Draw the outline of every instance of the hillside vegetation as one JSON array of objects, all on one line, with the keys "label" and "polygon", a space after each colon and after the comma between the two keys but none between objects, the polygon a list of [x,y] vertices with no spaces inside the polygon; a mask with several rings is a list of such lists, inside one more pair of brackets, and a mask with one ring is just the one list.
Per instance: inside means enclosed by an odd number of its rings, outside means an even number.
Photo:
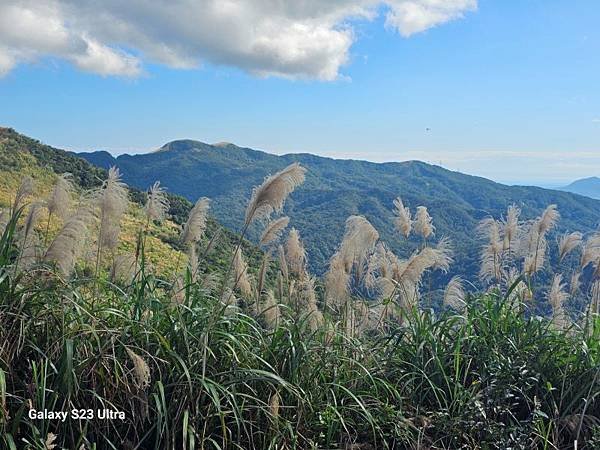
[{"label": "hillside vegetation", "polygon": [[[455,248],[456,263],[444,281],[456,274],[474,282],[478,271],[477,261],[480,245],[473,231],[480,220],[488,216],[501,217],[509,205],[515,204],[521,208],[523,218],[534,219],[548,204],[557,204],[562,216],[558,232],[579,230],[585,232],[596,230],[600,221],[600,202],[568,193],[532,187],[514,187],[502,185],[482,178],[466,175],[416,161],[401,163],[376,164],[364,161],[338,160],[306,154],[274,155],[229,144],[212,145],[190,140],[170,142],[154,153],[113,157],[105,152],[79,154],[93,163],[106,167],[116,165],[121,169],[125,181],[133,186],[146,187],[157,179],[171,191],[192,200],[205,196],[212,199],[212,211],[220,223],[233,230],[241,230],[245,198],[249,197],[252,186],[259,184],[268,173],[273,173],[294,162],[299,162],[308,169],[306,182],[286,206],[285,212],[303,236],[310,259],[311,269],[320,274],[326,270],[329,259],[339,244],[345,218],[354,214],[364,215],[378,229],[394,251],[405,253],[417,249],[419,242],[415,236],[407,241],[395,239],[393,232],[392,202],[398,195],[414,213],[417,206],[426,205],[435,219],[436,236],[450,238]],[[259,230],[251,230],[250,236],[257,239]]]},{"label": "hillside vegetation", "polygon": [[[413,211],[398,197],[393,203],[391,235],[397,240],[418,242],[413,252],[396,252],[364,215],[349,215],[339,231],[339,242],[322,278],[313,276],[301,234],[290,217],[282,215],[311,172],[294,162],[260,182],[242,202],[240,236],[233,236],[217,261],[213,259],[214,238],[206,236],[210,200],[201,197],[188,212],[169,251],[178,246],[174,270],[159,268],[154,255],[161,253],[154,228],[168,226],[169,199],[158,183],[136,205],[114,166],[90,190],[72,184],[70,177],[51,174],[23,152],[29,164],[8,171],[15,180],[7,184],[0,233],[0,444],[3,448],[50,449],[60,448],[217,449],[528,449],[597,448],[600,441],[600,234],[564,233],[558,243],[549,238],[562,219],[556,205],[548,205],[534,219],[522,218],[520,208],[512,204],[501,217],[483,219],[471,233],[481,236],[475,264],[484,290],[476,290],[455,276],[441,289],[443,303],[436,312],[431,307],[432,275],[448,272],[454,263],[450,241],[434,236],[434,219],[424,205]],[[58,420],[31,418],[28,411],[88,409],[124,412],[123,420],[94,418]],[[245,234],[256,226],[262,253],[245,242]],[[550,315],[539,317],[533,299],[546,301]],[[44,227],[43,213],[50,217],[55,226]],[[559,263],[547,265],[552,252]],[[17,184],[17,171],[25,172]]]}]

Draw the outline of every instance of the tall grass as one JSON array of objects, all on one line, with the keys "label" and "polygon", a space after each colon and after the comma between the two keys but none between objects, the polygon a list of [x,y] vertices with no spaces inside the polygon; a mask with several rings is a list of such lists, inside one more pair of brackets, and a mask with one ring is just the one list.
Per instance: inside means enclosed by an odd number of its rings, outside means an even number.
[{"label": "tall grass", "polygon": [[[538,287],[540,272],[557,273],[561,267],[528,269],[532,257],[537,267],[548,244],[548,232],[557,218],[552,207],[536,221],[522,225],[514,208],[505,220],[488,222],[482,262],[488,265],[483,278],[490,287],[479,292],[466,292],[467,282],[454,277],[443,294],[444,306],[436,311],[420,308],[424,274],[448,269],[452,258],[447,240],[435,239],[433,222],[424,207],[416,209],[414,229],[423,241],[405,260],[391,252],[365,217],[350,217],[340,247],[323,282],[308,273],[304,248],[299,233],[293,227],[283,244],[281,233],[290,220],[278,218],[266,225],[261,243],[266,251],[260,269],[247,266],[240,243],[232,248],[230,266],[215,280],[192,263],[168,280],[147,265],[146,227],[139,232],[136,255],[115,255],[108,265],[98,258],[90,263],[99,269],[86,269],[73,228],[81,212],[68,215],[45,255],[62,236],[65,257],[41,257],[26,270],[14,270],[21,255],[28,189],[14,202],[0,239],[0,448],[167,449],[417,449],[596,448],[600,442],[600,321],[598,317],[597,238],[573,236],[560,241],[560,259],[579,258],[578,273],[584,273],[580,292],[591,295],[591,305],[583,320],[570,320],[565,308],[568,292],[560,274],[554,274],[549,290],[540,289],[560,314],[552,318],[536,317],[525,295]],[[267,179],[254,193],[245,217],[248,223],[280,210],[295,186],[303,180],[304,170],[296,165]],[[92,408],[125,411],[125,420],[58,420],[30,419],[29,409],[67,411]],[[182,241],[189,256],[197,260],[209,201],[202,200],[183,231]],[[163,220],[164,206],[160,187],[154,184],[146,211],[151,220]],[[399,200],[395,203],[401,217],[397,232],[404,238],[411,234],[410,212]],[[95,249],[116,249],[98,237]],[[83,228],[99,220],[88,210]],[[572,255],[584,239],[580,257]],[[491,272],[489,253],[494,244]]]}]

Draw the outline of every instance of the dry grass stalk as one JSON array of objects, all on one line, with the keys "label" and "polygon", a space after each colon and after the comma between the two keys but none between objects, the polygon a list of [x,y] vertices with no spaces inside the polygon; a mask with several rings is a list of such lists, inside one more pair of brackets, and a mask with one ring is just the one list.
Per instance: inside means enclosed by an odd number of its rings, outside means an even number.
[{"label": "dry grass stalk", "polygon": [[268,290],[265,297],[264,307],[262,311],[262,314],[265,320],[266,325],[271,329],[275,329],[278,327],[281,316],[279,306],[276,301],[272,290]]},{"label": "dry grass stalk", "polygon": [[286,259],[291,273],[301,278],[303,277],[306,271],[306,251],[300,238],[299,232],[294,228],[292,228],[289,233],[286,242],[286,249],[285,253],[287,257]]},{"label": "dry grass stalk", "polygon": [[596,280],[592,285],[590,289],[590,302],[589,311],[593,314],[600,314],[600,280]]},{"label": "dry grass stalk", "polygon": [[259,241],[259,245],[264,246],[269,244],[278,239],[282,231],[288,226],[289,222],[289,217],[285,216],[270,222],[265,228],[263,232]]},{"label": "dry grass stalk", "polygon": [[486,218],[479,223],[478,228],[478,233],[488,241],[484,246],[481,255],[481,263],[479,276],[484,282],[500,281],[504,275],[502,259],[504,248],[504,244],[500,234],[500,224],[492,218]]},{"label": "dry grass stalk", "polygon": [[506,218],[502,220],[503,246],[503,250],[507,252],[509,255],[517,249],[520,232],[519,219],[522,210],[515,205],[509,205]]},{"label": "dry grass stalk", "polygon": [[568,318],[564,308],[564,303],[568,298],[568,294],[564,289],[565,287],[562,281],[562,274],[556,274],[553,278],[552,283],[547,295],[547,299],[552,307],[553,315],[553,323],[559,328],[564,329],[568,324]]},{"label": "dry grass stalk", "polygon": [[398,197],[393,202],[395,207],[394,212],[395,216],[394,223],[396,230],[402,234],[405,238],[409,238],[412,228],[412,222],[410,210],[408,207],[405,207],[400,197]]},{"label": "dry grass stalk", "polygon": [[315,280],[311,277],[302,281],[299,288],[299,292],[304,308],[304,314],[307,319],[308,324],[311,331],[315,331],[323,325],[324,321],[323,315],[318,307],[315,289]]},{"label": "dry grass stalk", "polygon": [[416,233],[421,236],[426,240],[434,234],[435,228],[433,225],[431,216],[430,216],[426,207],[424,206],[417,207],[413,227]]},{"label": "dry grass stalk", "polygon": [[132,283],[137,273],[136,260],[134,256],[129,254],[121,254],[114,256],[109,275],[111,282],[128,285]]},{"label": "dry grass stalk", "polygon": [[264,182],[253,190],[252,196],[246,210],[245,219],[245,223],[246,227],[255,220],[269,218],[272,213],[281,211],[286,200],[290,193],[297,187],[304,182],[306,169],[297,163],[294,163],[273,175],[266,178]]},{"label": "dry grass stalk", "polygon": [[85,242],[85,238],[89,221],[90,221],[91,215],[90,209],[84,206],[78,209],[71,217],[67,219],[64,225],[50,245],[44,257],[46,261],[56,263],[59,269],[65,276],[69,276],[73,271],[76,261],[81,253]]},{"label": "dry grass stalk", "polygon": [[71,198],[73,191],[73,187],[70,178],[70,174],[66,173],[58,176],[46,205],[50,216],[56,216],[64,220],[69,210],[71,202]]},{"label": "dry grass stalk", "polygon": [[137,387],[142,390],[147,388],[150,384],[151,377],[150,374],[150,369],[148,365],[144,359],[129,348],[125,348],[134,366],[134,373]]},{"label": "dry grass stalk", "polygon": [[252,288],[247,271],[248,267],[243,257],[241,247],[235,254],[233,261],[234,274],[235,278],[234,284],[234,288],[237,288],[241,294],[248,298],[252,295]]},{"label": "dry grass stalk", "polygon": [[578,232],[573,232],[571,233],[566,233],[560,238],[559,243],[559,260],[561,261],[570,253],[582,243],[583,238],[582,233]]},{"label": "dry grass stalk", "polygon": [[160,182],[157,180],[149,190],[147,201],[144,209],[146,216],[149,221],[154,221],[161,222],[164,220],[169,209],[169,202],[165,192],[165,189],[160,186]]},{"label": "dry grass stalk", "polygon": [[12,209],[13,213],[19,209],[26,198],[33,194],[34,190],[34,184],[33,179],[29,176],[25,176],[22,180],[16,193],[15,198],[12,205]]},{"label": "dry grass stalk", "polygon": [[279,264],[281,273],[285,279],[289,279],[289,269],[287,261],[287,259],[284,247],[281,244],[278,248],[278,250]]},{"label": "dry grass stalk", "polygon": [[349,290],[350,284],[350,274],[346,269],[343,259],[338,253],[331,258],[328,271],[325,276],[325,284],[328,303],[339,311],[343,308],[350,294]]},{"label": "dry grass stalk", "polygon": [[128,192],[127,187],[121,180],[121,175],[117,167],[110,167],[108,177],[95,195],[100,211],[100,227],[99,248],[112,250],[117,247],[120,230],[120,224],[122,217],[126,210],[128,205]]},{"label": "dry grass stalk", "polygon": [[465,299],[466,297],[463,285],[463,281],[461,277],[457,276],[453,276],[447,285],[444,292],[443,303],[447,306],[455,310],[460,312],[464,310],[466,303]]},{"label": "dry grass stalk", "polygon": [[572,274],[570,281],[570,288],[569,292],[572,297],[574,297],[579,291],[581,287],[581,283],[580,279],[581,273],[580,271],[577,271]]},{"label": "dry grass stalk", "polygon": [[181,239],[184,245],[190,245],[193,243],[197,243],[201,239],[206,227],[206,223],[208,215],[209,205],[209,198],[199,198],[190,212],[184,227]]}]

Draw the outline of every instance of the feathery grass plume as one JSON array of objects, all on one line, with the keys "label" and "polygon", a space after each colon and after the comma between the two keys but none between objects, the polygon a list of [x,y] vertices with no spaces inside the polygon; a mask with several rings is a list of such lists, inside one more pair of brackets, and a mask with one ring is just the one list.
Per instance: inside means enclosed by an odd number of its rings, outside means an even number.
[{"label": "feathery grass plume", "polygon": [[568,299],[568,295],[564,289],[565,287],[562,281],[562,274],[556,274],[553,278],[552,283],[547,295],[547,299],[552,307],[553,315],[553,323],[559,328],[565,328],[568,324],[568,318],[564,309],[564,302]]},{"label": "feathery grass plume", "polygon": [[44,258],[48,262],[55,262],[57,266],[64,276],[69,276],[73,271],[75,264],[83,249],[88,225],[92,215],[90,210],[87,206],[82,206],[69,218],[65,222],[63,226],[48,248]]},{"label": "feathery grass plume", "polygon": [[270,396],[269,403],[269,411],[273,419],[273,420],[277,421],[279,417],[280,406],[281,402],[281,398],[278,392],[276,391]]},{"label": "feathery grass plume", "polygon": [[582,243],[583,238],[582,233],[578,232],[573,232],[571,233],[566,233],[560,238],[559,243],[559,260],[561,261],[571,252]]},{"label": "feathery grass plume", "polygon": [[343,258],[337,253],[331,258],[328,270],[325,276],[325,285],[327,298],[330,304],[339,310],[343,307],[349,295],[350,279],[350,275],[346,268]]},{"label": "feathery grass plume", "polygon": [[320,328],[324,322],[324,318],[322,313],[318,308],[316,292],[315,291],[315,280],[313,277],[309,277],[300,282],[299,292],[304,308],[304,315],[307,319],[309,327],[313,332]]},{"label": "feathery grass plume", "polygon": [[276,301],[272,290],[268,290],[265,297],[264,307],[261,313],[263,315],[266,325],[271,329],[276,329],[279,323],[281,315],[280,311],[279,306]]},{"label": "feathery grass plume", "polygon": [[573,297],[579,292],[579,291],[581,287],[581,283],[580,279],[581,273],[580,271],[575,271],[572,275],[570,281],[570,288],[569,292],[572,298]]},{"label": "feathery grass plume", "polygon": [[49,432],[46,437],[46,439],[44,443],[44,450],[54,450],[57,446],[55,442],[58,436],[53,433]]},{"label": "feathery grass plume", "polygon": [[532,299],[533,295],[527,283],[522,279],[515,285],[515,284],[521,275],[520,271],[515,267],[511,267],[504,273],[503,284],[506,292],[514,286],[512,291],[509,296],[509,301],[516,306],[517,302],[524,302]]},{"label": "feathery grass plume", "polygon": [[54,185],[51,193],[47,200],[46,206],[48,210],[49,216],[56,216],[64,220],[69,210],[71,202],[71,196],[73,192],[73,186],[70,179],[71,175],[72,174],[66,173],[58,176]]},{"label": "feathery grass plume", "polygon": [[346,220],[345,227],[345,231],[339,251],[339,254],[346,267],[351,270],[353,263],[360,267],[374,248],[376,243],[379,238],[379,234],[376,230],[365,217],[352,215]]},{"label": "feathery grass plume", "polygon": [[210,200],[205,197],[198,199],[194,206],[190,212],[182,233],[181,239],[184,245],[188,246],[199,241],[201,239],[206,227],[206,223],[207,219]]},{"label": "feathery grass plume", "polygon": [[253,190],[252,196],[246,210],[245,217],[245,225],[246,227],[255,220],[269,218],[272,213],[281,211],[286,199],[295,188],[304,182],[306,169],[298,163],[294,163],[273,175],[267,177],[264,182]]},{"label": "feathery grass plume", "polygon": [[437,270],[441,270],[444,272],[448,271],[453,261],[453,255],[452,244],[449,238],[443,237],[436,245],[435,247],[431,247],[429,251],[431,251],[434,259],[434,264],[431,269]]},{"label": "feathery grass plume", "polygon": [[33,179],[29,176],[25,176],[22,180],[16,193],[15,198],[12,205],[12,213],[16,212],[19,207],[22,206],[23,201],[29,196],[33,194],[34,188],[34,183]]},{"label": "feathery grass plume", "polygon": [[506,218],[502,220],[503,250],[509,253],[509,254],[515,251],[518,245],[519,233],[520,235],[519,218],[521,212],[520,208],[513,204],[508,207]]},{"label": "feathery grass plume", "polygon": [[479,275],[482,280],[489,283],[494,280],[500,281],[504,275],[503,271],[502,256],[504,245],[500,235],[500,225],[494,218],[486,218],[481,221],[478,226],[478,232],[480,236],[484,237],[487,241],[482,250],[481,257],[481,263]]},{"label": "feathery grass plume", "polygon": [[146,389],[150,384],[150,369],[148,365],[144,359],[132,350],[126,346],[126,350],[134,366],[134,371],[137,387],[140,389]]},{"label": "feathery grass plume", "polygon": [[41,209],[41,202],[33,202],[30,207],[19,237],[19,254],[16,263],[15,271],[19,272],[35,264],[40,258],[39,239],[37,233],[34,228],[38,222]]},{"label": "feathery grass plume", "polygon": [[127,186],[121,180],[121,175],[118,168],[114,167],[109,168],[108,177],[95,194],[100,210],[100,227],[99,248],[98,253],[103,249],[107,249],[111,250],[117,247],[120,230],[120,224],[122,217],[126,210],[128,205],[128,193]]},{"label": "feathery grass plume", "polygon": [[199,263],[197,251],[197,246],[194,244],[189,246],[187,251],[188,261],[188,269],[191,275],[191,280],[194,284],[197,280],[198,273],[199,269]]},{"label": "feathery grass plume", "polygon": [[286,259],[291,273],[299,277],[302,277],[306,270],[306,251],[300,237],[298,230],[294,228],[292,228],[289,233],[286,242]]},{"label": "feathery grass plume", "polygon": [[555,205],[549,205],[544,211],[541,216],[529,224],[529,228],[523,239],[522,247],[525,256],[524,265],[524,271],[527,275],[531,276],[542,268],[544,264],[547,247],[546,236],[547,232],[555,226],[560,216]]},{"label": "feathery grass plume", "polygon": [[588,265],[600,258],[600,233],[597,232],[588,238],[584,243],[580,260],[580,266],[581,270],[585,269]]},{"label": "feathery grass plume", "polygon": [[401,233],[405,238],[408,238],[411,232],[412,228],[412,222],[410,210],[408,207],[405,207],[400,197],[397,197],[393,202],[395,208],[394,211],[395,216],[394,220],[394,224],[397,231]]},{"label": "feathery grass plume", "polygon": [[160,186],[160,182],[156,181],[149,190],[147,200],[144,208],[146,216],[149,221],[154,221],[161,222],[165,219],[169,206],[169,202],[165,192],[165,189]]},{"label": "feathery grass plume", "polygon": [[557,209],[557,205],[552,204],[547,207],[542,214],[537,223],[539,233],[544,235],[554,227],[559,219],[560,215]]},{"label": "feathery grass plume", "polygon": [[132,284],[138,269],[136,266],[136,260],[134,256],[129,254],[119,254],[113,259],[110,270],[109,279],[114,283],[119,283],[127,285]]},{"label": "feathery grass plume", "polygon": [[590,299],[589,312],[593,314],[600,314],[600,280],[596,280],[592,285],[590,289]]},{"label": "feathery grass plume", "polygon": [[271,257],[270,253],[265,253],[263,257],[260,269],[258,274],[257,293],[257,298],[260,298],[264,289],[266,278],[267,272],[269,268],[270,262],[270,257]]},{"label": "feathery grass plume", "polygon": [[267,225],[261,236],[259,241],[259,245],[265,246],[278,239],[282,231],[288,226],[289,222],[289,217],[285,216],[270,222]]},{"label": "feathery grass plume", "polygon": [[432,219],[428,212],[427,207],[423,206],[418,206],[416,210],[415,219],[413,225],[415,232],[426,240],[434,233],[435,229],[432,222]]},{"label": "feathery grass plume", "polygon": [[243,257],[241,247],[235,254],[233,262],[234,274],[235,278],[234,283],[234,287],[238,289],[241,294],[248,298],[252,295],[252,288],[247,271],[248,267]]},{"label": "feathery grass plume", "polygon": [[279,264],[281,273],[285,279],[289,279],[289,270],[286,256],[284,247],[281,245],[279,245],[278,250]]},{"label": "feathery grass plume", "polygon": [[[416,306],[418,290],[425,272],[434,267],[439,263],[440,257],[439,250],[429,247],[425,247],[419,251],[415,252],[405,261],[400,261],[392,267],[392,275],[391,279],[394,285],[393,291],[401,302],[401,306],[408,308]],[[383,281],[383,289],[389,292],[389,283]]]},{"label": "feathery grass plume", "polygon": [[466,301],[465,300],[466,296],[464,290],[462,277],[458,276],[453,276],[447,285],[444,292],[443,303],[447,306],[459,312],[463,311],[466,305]]}]

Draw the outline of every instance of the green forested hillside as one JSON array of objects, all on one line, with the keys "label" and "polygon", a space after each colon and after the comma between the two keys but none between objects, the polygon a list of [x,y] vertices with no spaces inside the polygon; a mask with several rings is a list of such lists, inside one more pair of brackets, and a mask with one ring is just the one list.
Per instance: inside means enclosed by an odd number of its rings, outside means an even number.
[{"label": "green forested hillside", "polygon": [[[9,206],[11,192],[15,190],[23,177],[27,175],[32,176],[40,195],[46,195],[57,174],[69,173],[76,187],[82,191],[100,186],[107,175],[107,171],[103,168],[94,165],[70,152],[45,145],[39,141],[20,134],[13,129],[0,127],[0,207]],[[159,245],[155,250],[154,255],[161,267],[173,268],[181,247],[179,240],[180,227],[187,218],[193,204],[185,198],[171,193],[167,193],[169,204],[168,217],[171,221],[161,226],[155,225],[152,229],[152,233]],[[226,262],[237,238],[235,234],[222,226],[213,218],[208,219],[206,235],[207,242],[217,236],[213,251],[207,255],[204,264],[216,270],[222,267]],[[129,195],[134,206],[127,222],[131,224],[140,220],[137,216],[141,207],[146,201],[146,189],[152,185],[154,181],[147,186],[143,186],[139,189],[130,184]],[[261,250],[244,240],[244,251],[251,261],[256,262],[260,260]],[[131,226],[123,232],[128,235],[125,240],[133,241]],[[162,247],[166,252],[159,252]]]},{"label": "green forested hillside", "polygon": [[190,140],[170,142],[156,152],[140,155],[123,155],[116,158],[105,152],[83,153],[79,155],[93,163],[106,167],[115,164],[123,171],[126,182],[142,188],[158,178],[171,191],[193,200],[201,196],[209,196],[213,201],[213,210],[217,220],[233,230],[240,229],[245,201],[250,195],[251,187],[261,182],[265,176],[297,160],[308,169],[306,182],[286,206],[286,212],[305,240],[313,269],[321,273],[341,237],[345,218],[352,214],[362,214],[373,223],[392,248],[402,254],[412,251],[418,242],[406,242],[400,236],[392,234],[392,201],[399,195],[413,212],[418,205],[427,205],[433,217],[437,237],[450,236],[456,251],[456,263],[451,273],[458,273],[473,279],[478,269],[478,255],[481,245],[474,233],[478,221],[490,214],[499,219],[511,203],[522,207],[523,218],[534,218],[549,204],[557,204],[562,217],[558,231],[573,230],[589,231],[597,228],[600,218],[600,202],[573,194],[534,187],[506,186],[483,178],[466,175],[416,161],[378,164],[364,161],[338,160],[306,154],[274,155],[230,144],[212,145]]}]

